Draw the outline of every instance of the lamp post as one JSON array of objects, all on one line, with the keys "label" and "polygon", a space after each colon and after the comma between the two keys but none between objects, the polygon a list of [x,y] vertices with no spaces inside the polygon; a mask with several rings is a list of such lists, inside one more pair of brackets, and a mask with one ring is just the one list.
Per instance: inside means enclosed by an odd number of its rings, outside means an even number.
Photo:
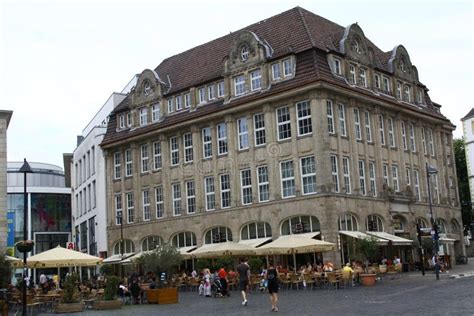
[{"label": "lamp post", "polygon": [[438,230],[434,217],[432,207],[431,187],[430,182],[430,176],[438,173],[438,170],[430,166],[426,163],[427,182],[428,186],[429,207],[430,215],[430,220],[432,229],[433,249],[433,250],[435,257],[438,253],[439,246],[438,243]]},{"label": "lamp post", "polygon": [[[28,206],[27,183],[27,173],[33,173],[33,172],[25,157],[24,162],[19,171],[19,172],[24,174],[24,211],[23,236],[24,244],[28,239],[27,233],[28,211]],[[27,264],[27,251],[23,251],[23,277],[22,300],[22,315],[26,315],[27,301],[27,279],[28,275]]]},{"label": "lamp post", "polygon": [[[121,260],[123,260],[124,254],[124,249],[123,230],[123,211],[124,210],[120,211],[120,246]],[[121,262],[120,265],[120,270],[121,278],[123,281],[124,273],[123,265]]]}]

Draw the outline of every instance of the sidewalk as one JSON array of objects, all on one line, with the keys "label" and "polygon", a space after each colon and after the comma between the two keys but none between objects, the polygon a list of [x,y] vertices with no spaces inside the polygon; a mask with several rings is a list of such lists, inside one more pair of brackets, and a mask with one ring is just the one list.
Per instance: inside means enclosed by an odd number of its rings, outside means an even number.
[{"label": "sidewalk", "polygon": [[[458,278],[463,277],[474,276],[474,257],[468,257],[468,264],[455,264],[449,272],[444,273],[440,273],[440,278]],[[407,273],[403,273],[403,275],[413,278],[418,277],[422,277],[421,271],[412,271]],[[434,270],[426,270],[425,273],[426,275],[434,274]]]}]

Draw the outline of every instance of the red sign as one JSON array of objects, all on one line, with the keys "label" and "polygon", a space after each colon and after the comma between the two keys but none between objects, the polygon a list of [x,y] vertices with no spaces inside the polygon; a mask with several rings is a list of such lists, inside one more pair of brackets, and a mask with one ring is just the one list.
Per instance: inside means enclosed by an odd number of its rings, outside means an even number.
[{"label": "red sign", "polygon": [[67,245],[67,249],[69,249],[74,250],[75,248],[75,246],[73,242],[68,242]]}]

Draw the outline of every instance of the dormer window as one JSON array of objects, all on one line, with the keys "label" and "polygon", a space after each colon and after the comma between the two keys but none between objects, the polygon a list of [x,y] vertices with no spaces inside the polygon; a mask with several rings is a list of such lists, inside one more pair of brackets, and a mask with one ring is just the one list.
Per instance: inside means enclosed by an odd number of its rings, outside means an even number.
[{"label": "dormer window", "polygon": [[351,47],[352,51],[353,51],[358,54],[360,54],[360,50],[358,41],[354,39],[351,44]]},{"label": "dormer window", "polygon": [[375,74],[374,76],[375,86],[376,89],[381,89],[380,75],[379,74]]},{"label": "dormer window", "polygon": [[423,104],[423,91],[422,89],[418,89],[417,100],[418,104]]},{"label": "dormer window", "polygon": [[206,94],[205,89],[206,88],[203,87],[199,88],[198,92],[199,96],[199,104],[204,103],[206,100]]},{"label": "dormer window", "polygon": [[119,129],[121,129],[125,128],[125,117],[122,113],[120,116],[119,114]]},{"label": "dormer window", "polygon": [[184,96],[185,108],[189,108],[191,105],[191,98],[190,93],[186,93]]},{"label": "dormer window", "polygon": [[363,87],[367,87],[367,85],[366,70],[362,68],[359,71],[359,80],[360,80],[359,84]]},{"label": "dormer window", "polygon": [[355,66],[351,64],[349,66],[349,81],[351,84],[355,84],[356,80],[356,73]]},{"label": "dormer window", "polygon": [[290,58],[283,60],[283,73],[284,77],[287,77],[292,75],[293,73],[293,66],[292,62]]},{"label": "dormer window", "polygon": [[215,98],[214,85],[209,85],[208,88],[208,100],[214,100]]},{"label": "dormer window", "polygon": [[217,83],[217,96],[220,97],[224,97],[225,95],[225,90],[224,81],[221,81]]},{"label": "dormer window", "polygon": [[397,82],[397,97],[398,99],[402,99],[402,84],[401,82]]},{"label": "dormer window", "polygon": [[411,98],[410,94],[411,90],[410,86],[406,85],[404,85],[403,90],[403,100],[407,102],[411,102]]},{"label": "dormer window", "polygon": [[173,98],[169,98],[167,101],[168,113],[173,113],[174,111],[174,109]]},{"label": "dormer window", "polygon": [[245,79],[244,75],[240,75],[235,77],[234,78],[234,84],[235,92],[235,96],[238,96],[243,94],[246,92],[245,85]]},{"label": "dormer window", "polygon": [[240,54],[240,58],[242,62],[244,62],[248,60],[249,56],[249,49],[247,45],[243,45],[241,48]]},{"label": "dormer window", "polygon": [[131,112],[128,112],[126,116],[127,127],[131,127],[133,123]]},{"label": "dormer window", "polygon": [[155,122],[159,121],[160,117],[160,104],[157,103],[152,106],[152,121]]},{"label": "dormer window", "polygon": [[146,125],[148,122],[148,109],[145,107],[139,109],[139,125],[142,126]]},{"label": "dormer window", "polygon": [[152,91],[150,82],[146,81],[144,85],[144,89],[143,91],[145,96],[146,96],[150,95]]},{"label": "dormer window", "polygon": [[175,101],[176,111],[178,111],[182,110],[182,96],[180,95],[178,96],[176,96]]},{"label": "dormer window", "polygon": [[389,94],[390,92],[390,82],[388,78],[384,76],[382,78],[382,86],[383,92]]},{"label": "dormer window", "polygon": [[280,63],[277,62],[277,63],[272,64],[272,78],[273,80],[277,80],[281,78]]},{"label": "dormer window", "polygon": [[333,70],[335,74],[341,75],[341,63],[340,59],[336,58],[334,58],[333,61]]},{"label": "dormer window", "polygon": [[262,78],[261,71],[262,70],[258,69],[254,71],[253,70],[250,74],[251,84],[251,91],[261,90],[261,79]]}]

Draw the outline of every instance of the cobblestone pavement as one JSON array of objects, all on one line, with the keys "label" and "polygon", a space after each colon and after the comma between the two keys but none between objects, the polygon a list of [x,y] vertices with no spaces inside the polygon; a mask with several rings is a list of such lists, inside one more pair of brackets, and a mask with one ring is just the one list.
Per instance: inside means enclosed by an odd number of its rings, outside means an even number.
[{"label": "cobblestone pavement", "polygon": [[[366,287],[358,286],[351,288],[335,290],[322,289],[308,290],[282,290],[279,294],[280,315],[377,315],[384,314],[409,315],[474,315],[474,277],[472,277],[474,270],[474,258],[470,258],[470,264],[462,266],[456,266],[450,273],[441,275],[441,280],[437,281],[432,271],[428,271],[424,277],[420,272],[405,273],[394,279],[385,278],[377,283],[375,287]],[[198,296],[196,292],[180,292],[179,304],[167,305],[146,305],[124,306],[121,310],[109,311],[87,311],[77,315],[137,315],[256,315],[275,314],[270,311],[270,305],[267,293],[253,292],[249,295],[249,304],[245,307],[241,305],[240,296],[237,291],[232,291],[230,298],[207,298]],[[451,278],[451,276],[461,274],[468,275],[465,277]]]}]

